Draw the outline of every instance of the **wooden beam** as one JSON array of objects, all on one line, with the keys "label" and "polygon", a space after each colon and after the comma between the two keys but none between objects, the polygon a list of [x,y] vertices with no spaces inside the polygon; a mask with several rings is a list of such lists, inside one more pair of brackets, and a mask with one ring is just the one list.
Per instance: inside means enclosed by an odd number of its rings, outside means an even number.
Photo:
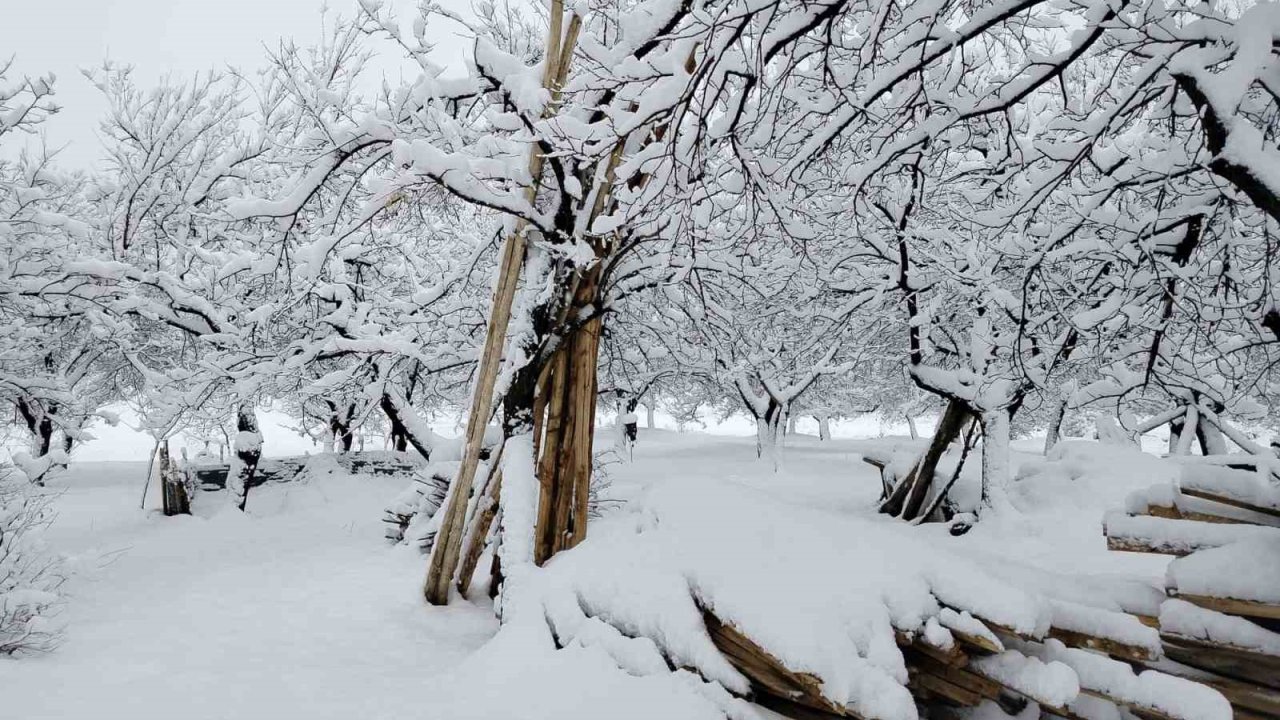
[{"label": "wooden beam", "polygon": [[1280,690],[1280,658],[1240,649],[1221,646],[1190,638],[1168,634],[1161,634],[1165,656],[1179,663],[1250,683]]},{"label": "wooden beam", "polygon": [[1185,495],[1202,499],[1247,510],[1272,517],[1280,518],[1280,508],[1259,505],[1218,493],[1193,487],[1181,487],[1180,492]]},{"label": "wooden beam", "polygon": [[1186,556],[1197,550],[1206,548],[1189,548],[1161,543],[1152,543],[1149,539],[1143,538],[1107,535],[1107,550],[1114,551],[1170,555],[1178,557]]},{"label": "wooden beam", "polygon": [[1194,594],[1186,594],[1169,589],[1170,596],[1186,601],[1204,608],[1231,615],[1243,616],[1268,620],[1280,620],[1280,605],[1226,597],[1216,597]]},{"label": "wooden beam", "polygon": [[981,703],[984,697],[976,692],[953,683],[940,676],[922,672],[917,672],[909,676],[908,687],[914,690],[922,689],[930,693],[938,696],[953,704],[963,707],[972,707]]},{"label": "wooden beam", "polygon": [[1111,695],[1097,689],[1081,687],[1081,694],[1105,700],[1124,708],[1134,715],[1145,720],[1187,720],[1178,716],[1169,715],[1161,710]]},{"label": "wooden beam", "polygon": [[724,623],[712,613],[704,609],[704,620],[712,641],[729,662],[752,682],[754,691],[762,698],[784,701],[826,714],[817,717],[841,717],[868,720],[856,712],[825,697],[821,690],[823,681],[813,674],[790,670],[785,664],[732,625]]},{"label": "wooden beam", "polygon": [[1200,511],[1183,510],[1176,507],[1170,507],[1155,505],[1148,505],[1144,514],[1149,516],[1175,520],[1189,520],[1225,524],[1254,524],[1247,520]]},{"label": "wooden beam", "polygon": [[1049,632],[1049,637],[1056,639],[1071,647],[1100,651],[1116,658],[1129,661],[1147,661],[1155,659],[1152,652],[1145,647],[1123,643],[1114,639],[1056,627],[1052,627]]}]

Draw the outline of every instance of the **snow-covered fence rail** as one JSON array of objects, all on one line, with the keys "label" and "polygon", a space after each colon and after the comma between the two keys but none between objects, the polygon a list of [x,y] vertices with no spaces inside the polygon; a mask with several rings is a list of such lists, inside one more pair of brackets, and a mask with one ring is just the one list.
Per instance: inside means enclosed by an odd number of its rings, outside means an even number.
[{"label": "snow-covered fence rail", "polygon": [[[382,475],[407,478],[416,475],[427,463],[413,454],[381,451],[343,453],[331,456],[340,468],[352,474]],[[264,458],[257,468],[251,485],[256,486],[273,482],[290,482],[300,478],[309,463],[320,456],[295,456],[279,458]],[[194,477],[206,491],[225,488],[229,464],[205,464],[193,468]]]},{"label": "snow-covered fence rail", "polygon": [[[1270,463],[1257,456],[1230,455],[1200,458],[1198,463],[1182,456],[1182,478],[1130,495],[1124,511],[1109,513],[1104,525],[1110,549],[1175,555],[1166,572],[1165,588],[1168,599],[1161,604],[1156,625],[1161,639],[1162,669],[1212,687],[1224,695],[1240,718],[1280,718],[1280,486],[1271,480]],[[1254,461],[1239,465],[1239,459]]]}]

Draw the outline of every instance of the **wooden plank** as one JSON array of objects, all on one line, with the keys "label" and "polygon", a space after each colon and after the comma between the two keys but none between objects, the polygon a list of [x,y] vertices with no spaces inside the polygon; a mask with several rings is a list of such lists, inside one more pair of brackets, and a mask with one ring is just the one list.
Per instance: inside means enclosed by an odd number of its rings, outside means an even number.
[{"label": "wooden plank", "polygon": [[1229,649],[1198,640],[1167,634],[1161,634],[1165,656],[1177,662],[1224,676],[1275,689],[1280,689],[1280,658],[1236,649]]},{"label": "wooden plank", "polygon": [[[512,307],[523,265],[525,245],[524,224],[520,223],[505,238],[473,394],[470,406],[462,460],[445,505],[439,511],[444,513],[438,536],[440,541],[433,547],[423,595],[433,605],[445,605],[460,559],[467,503],[478,464],[484,433],[493,405],[493,397],[510,320]],[[562,49],[559,35],[564,9],[562,0],[553,0],[550,12],[553,19],[549,28],[547,58],[555,58],[560,52],[560,62],[546,61],[542,85],[549,90],[554,104],[566,76],[576,40],[578,16],[574,14],[570,31]],[[532,145],[528,161],[532,183],[525,191],[525,200],[531,203],[536,197],[542,174],[544,156],[536,145]]]},{"label": "wooden plank", "polygon": [[1236,718],[1253,717],[1280,718],[1280,691],[1229,678],[1197,678],[1198,682],[1218,690],[1232,705],[1236,710]]},{"label": "wooden plank", "polygon": [[1189,520],[1225,524],[1254,524],[1247,520],[1216,514],[1198,511],[1184,510],[1178,508],[1155,505],[1148,505],[1144,514],[1149,516],[1175,520]]},{"label": "wooden plank", "polygon": [[1107,535],[1107,550],[1114,551],[1170,555],[1180,557],[1188,555],[1197,550],[1206,548],[1187,549],[1163,544],[1154,544],[1143,538],[1120,537]]},{"label": "wooden plank", "polygon": [[1280,508],[1257,505],[1225,495],[1192,487],[1183,487],[1179,489],[1182,494],[1231,506],[1274,517],[1280,518]]},{"label": "wooden plank", "polygon": [[762,695],[755,700],[760,705],[784,717],[794,720],[844,720],[847,716],[833,713],[808,707],[804,705],[770,695]]},{"label": "wooden plank", "polygon": [[950,682],[945,678],[925,672],[918,672],[910,675],[908,687],[912,689],[923,689],[935,695],[939,696],[956,705],[963,707],[972,707],[981,703],[984,697],[978,693]]},{"label": "wooden plank", "polygon": [[1065,629],[1054,627],[1049,630],[1049,637],[1056,639],[1071,647],[1080,648],[1099,651],[1116,658],[1129,661],[1147,661],[1155,658],[1148,648],[1140,646],[1126,644],[1113,639]]},{"label": "wooden plank", "polygon": [[809,673],[797,672],[787,668],[785,664],[732,625],[721,622],[713,613],[704,609],[704,619],[709,635],[716,646],[731,664],[750,680],[757,694],[826,713],[831,717],[848,717],[868,720],[852,710],[826,698],[821,692],[822,680]]},{"label": "wooden plank", "polygon": [[491,526],[497,514],[499,506],[502,475],[500,456],[498,460],[494,462],[485,494],[475,512],[460,563],[457,585],[460,594],[465,597],[468,592]]},{"label": "wooden plank", "polygon": [[1006,688],[997,681],[967,669],[940,662],[933,658],[915,653],[914,648],[905,653],[909,669],[921,673],[927,673],[942,678],[950,683],[989,699],[997,700]]},{"label": "wooden plank", "polygon": [[1105,700],[1124,708],[1134,715],[1145,720],[1187,720],[1176,716],[1170,715],[1158,709],[1111,695],[1094,688],[1086,688],[1081,686],[1081,694]]},{"label": "wooden plank", "polygon": [[1233,615],[1270,620],[1280,620],[1280,605],[1226,597],[1216,597],[1194,594],[1184,594],[1172,589],[1168,591],[1171,596],[1211,610]]},{"label": "wooden plank", "polygon": [[941,648],[927,643],[921,635],[899,631],[895,631],[895,638],[900,648],[913,650],[946,665],[961,667],[967,664],[969,658],[958,642],[948,649]]},{"label": "wooden plank", "polygon": [[1223,676],[1166,658],[1160,661],[1144,663],[1139,665],[1170,675],[1193,681],[1214,689],[1221,693],[1232,706],[1236,720],[1280,720],[1280,691],[1267,688],[1249,682]]}]

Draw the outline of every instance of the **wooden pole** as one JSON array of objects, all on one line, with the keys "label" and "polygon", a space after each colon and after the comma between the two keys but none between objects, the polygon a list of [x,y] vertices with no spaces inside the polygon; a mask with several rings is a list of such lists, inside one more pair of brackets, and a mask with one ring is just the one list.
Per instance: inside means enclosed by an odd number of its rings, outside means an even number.
[{"label": "wooden pole", "polygon": [[[463,457],[447,498],[442,522],[431,556],[424,592],[426,600],[435,606],[448,603],[449,589],[459,562],[466,511],[485,430],[492,408],[493,395],[525,252],[524,224],[520,223],[505,239],[484,347],[481,355],[468,421]],[[563,0],[552,0],[546,57],[543,76],[544,87],[551,90],[554,103],[567,72],[581,20],[575,15],[570,22],[569,32],[562,46]],[[524,194],[530,204],[536,199],[544,158],[534,145],[530,153],[529,168],[533,182]]]}]

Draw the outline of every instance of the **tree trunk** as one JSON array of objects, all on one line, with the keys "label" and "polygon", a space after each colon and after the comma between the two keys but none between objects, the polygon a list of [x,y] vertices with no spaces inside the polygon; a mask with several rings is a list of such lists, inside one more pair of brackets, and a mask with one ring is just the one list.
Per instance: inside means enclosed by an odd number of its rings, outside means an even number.
[{"label": "tree trunk", "polygon": [[822,413],[814,416],[818,423],[819,440],[824,441],[831,439],[829,420],[829,415]]},{"label": "tree trunk", "polygon": [[653,402],[652,400],[646,403],[646,426],[649,430],[655,428],[655,411]]},{"label": "tree trunk", "polygon": [[[471,492],[485,430],[492,407],[493,395],[510,320],[513,302],[519,282],[526,248],[522,222],[517,224],[504,241],[486,333],[486,340],[480,357],[475,388],[470,408],[462,460],[445,504],[441,509],[442,520],[433,549],[423,593],[430,604],[441,605],[447,603],[451,584],[459,563],[468,497]],[[563,2],[552,0],[541,86],[551,92],[553,105],[566,76],[577,40],[580,17],[575,13],[563,37]],[[536,146],[532,146],[529,158],[529,175],[536,181],[525,190],[525,200],[532,204],[536,199],[545,157]],[[604,195],[597,195],[597,202],[604,200]],[[597,359],[593,352],[591,362]]]},{"label": "tree trunk", "polygon": [[1186,413],[1184,422],[1173,450],[1174,455],[1184,456],[1189,454],[1196,435],[1197,429],[1200,424],[1198,409],[1193,405],[1189,405]]},{"label": "tree trunk", "polygon": [[[1207,421],[1203,417],[1198,422],[1196,432],[1203,455],[1222,455],[1228,452],[1225,436],[1215,423]],[[1214,403],[1212,410],[1215,416],[1219,417],[1225,408],[1219,403]]]},{"label": "tree trunk", "polygon": [[913,439],[918,439],[919,435],[918,430],[914,416],[907,412],[905,415],[908,426],[910,438]]},{"label": "tree trunk", "polygon": [[248,490],[255,476],[262,450],[262,438],[253,408],[246,402],[240,406],[237,415],[237,432],[232,460],[228,471],[227,482],[233,503],[242,511],[246,508]]},{"label": "tree trunk", "polygon": [[183,514],[190,514],[190,498],[180,470],[175,464],[170,453],[168,439],[160,445],[159,460],[163,515],[168,516]]},{"label": "tree trunk", "polygon": [[1060,398],[1057,402],[1053,414],[1050,419],[1047,430],[1044,451],[1046,455],[1057,445],[1060,440],[1061,428],[1065,417],[1067,406],[1066,398]]},{"label": "tree trunk", "polygon": [[1176,454],[1177,445],[1185,424],[1185,415],[1172,420],[1168,423],[1169,433],[1167,448],[1167,452],[1171,455]]},{"label": "tree trunk", "polygon": [[[545,396],[546,418],[538,453],[537,469],[541,494],[536,526],[535,563],[541,565],[556,553],[574,547],[586,537],[596,403],[599,343],[602,326],[601,319],[597,316],[572,331],[552,360],[545,380],[540,387],[540,394]],[[599,264],[580,272],[570,312],[565,317],[576,317],[594,301],[598,290]]]},{"label": "tree trunk", "polygon": [[[54,427],[52,416],[57,406],[51,403],[46,408],[37,401],[30,401],[20,398],[16,402],[17,408],[23,419],[31,436],[31,453],[34,460],[39,461],[45,458],[51,452]],[[28,470],[29,480],[37,486],[44,486],[46,477],[50,474],[51,464],[32,464],[32,469]]]},{"label": "tree trunk", "polygon": [[983,433],[982,472],[982,505],[987,508],[994,507],[993,503],[1004,498],[1011,475],[1010,466],[1010,413],[1005,407],[983,412],[981,418]]},{"label": "tree trunk", "polygon": [[773,399],[769,398],[764,416],[756,418],[757,440],[757,456],[771,464],[775,471],[780,468],[780,453],[779,442],[785,431],[785,409]]},{"label": "tree trunk", "polygon": [[624,449],[627,444],[627,435],[625,425],[624,418],[627,413],[626,407],[627,403],[625,395],[620,392],[617,397],[616,420],[614,429],[615,435],[615,447],[619,449]]},{"label": "tree trunk", "polygon": [[899,516],[907,520],[914,520],[923,508],[932,488],[937,465],[951,444],[961,435],[966,421],[973,413],[967,404],[957,399],[951,399],[939,421],[935,434],[924,454],[906,476],[900,479],[893,492],[881,505],[881,512]]},{"label": "tree trunk", "polygon": [[405,451],[407,444],[411,444],[424,460],[430,461],[432,450],[429,438],[419,437],[410,429],[410,425],[401,414],[413,411],[409,408],[402,408],[389,393],[384,392],[380,400],[380,407],[391,425],[392,438],[397,451]]},{"label": "tree trunk", "polygon": [[796,435],[796,417],[788,412],[787,418],[786,435]]},{"label": "tree trunk", "polygon": [[[330,416],[329,425],[333,440],[331,445],[336,445],[343,454],[351,451],[354,439],[353,431],[351,427],[352,418],[355,412],[355,405],[351,404],[341,410],[337,404],[331,401],[326,401],[330,409]],[[330,446],[329,451],[334,449]]]}]

